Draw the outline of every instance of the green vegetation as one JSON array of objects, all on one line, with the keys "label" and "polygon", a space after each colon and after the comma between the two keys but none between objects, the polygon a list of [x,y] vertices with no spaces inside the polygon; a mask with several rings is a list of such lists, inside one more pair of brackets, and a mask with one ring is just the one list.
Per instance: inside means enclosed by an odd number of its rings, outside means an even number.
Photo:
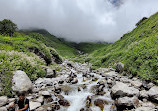
[{"label": "green vegetation", "polygon": [[13,36],[13,35],[17,28],[17,25],[12,22],[11,20],[5,19],[2,21],[0,21],[0,34],[3,35]]},{"label": "green vegetation", "polygon": [[3,89],[1,93],[0,91],[0,95],[6,95],[11,96],[12,94],[10,90],[11,90],[12,84],[12,72],[10,71],[20,70],[25,71],[31,80],[34,80],[38,78],[39,77],[44,77],[45,75],[45,70],[40,67],[40,65],[44,65],[45,64],[44,60],[42,61],[39,57],[32,53],[26,54],[22,52],[14,51],[9,51],[1,50],[0,53],[0,73],[1,77],[0,80],[2,83],[2,85]]},{"label": "green vegetation", "polygon": [[83,42],[76,45],[76,47],[77,49],[84,53],[88,53],[89,54],[96,50],[100,49],[104,47],[108,46],[108,43],[103,43],[97,42],[99,43],[95,42]]},{"label": "green vegetation", "polygon": [[134,30],[129,33],[125,34],[121,39],[116,42],[105,47],[101,49],[95,51],[91,54],[89,56],[90,61],[93,65],[93,68],[97,68],[101,66],[104,67],[113,66],[117,63],[119,62],[123,62],[125,65],[125,69],[127,72],[128,73],[141,78],[141,79],[155,81],[153,82],[157,82],[158,78],[158,13],[154,14],[154,15],[147,19],[142,19]]},{"label": "green vegetation", "polygon": [[52,48],[56,49],[56,50],[59,54],[61,56],[66,58],[70,58],[74,57],[78,54],[76,50],[77,49],[72,48],[74,47],[69,46],[59,39],[52,35],[47,31],[43,29],[35,29],[31,30],[23,30],[19,31],[22,32],[37,40],[37,41],[41,41],[43,43],[48,47],[52,47]]}]

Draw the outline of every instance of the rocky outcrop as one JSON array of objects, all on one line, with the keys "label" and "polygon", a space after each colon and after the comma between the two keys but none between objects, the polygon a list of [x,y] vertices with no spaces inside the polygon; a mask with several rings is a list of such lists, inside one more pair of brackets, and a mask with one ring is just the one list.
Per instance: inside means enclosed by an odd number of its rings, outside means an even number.
[{"label": "rocky outcrop", "polygon": [[125,96],[129,96],[130,97],[136,95],[134,96],[139,96],[139,90],[133,87],[129,87],[127,84],[120,82],[116,82],[116,86],[115,84],[112,88],[111,94],[113,98],[124,97]]},{"label": "rocky outcrop", "polygon": [[13,85],[12,87],[13,91],[18,92],[27,92],[31,91],[33,86],[31,81],[25,72],[24,72],[20,70],[13,72],[13,77],[12,81]]}]

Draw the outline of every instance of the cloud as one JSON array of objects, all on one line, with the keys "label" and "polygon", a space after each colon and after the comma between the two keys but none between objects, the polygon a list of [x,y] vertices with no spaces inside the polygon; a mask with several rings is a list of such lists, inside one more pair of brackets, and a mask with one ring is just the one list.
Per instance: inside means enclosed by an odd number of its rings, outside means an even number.
[{"label": "cloud", "polygon": [[[7,18],[13,20],[21,29],[33,27],[39,28],[43,28],[47,30],[51,33],[59,37],[62,37],[68,40],[77,42],[90,41],[100,41],[113,42],[119,39],[125,33],[135,28],[135,24],[144,16],[148,17],[158,11],[158,0],[118,0],[121,1],[119,5],[113,4],[107,0],[0,0],[0,20]],[[115,1],[117,0],[110,0]],[[115,3],[117,2],[112,2]]]}]

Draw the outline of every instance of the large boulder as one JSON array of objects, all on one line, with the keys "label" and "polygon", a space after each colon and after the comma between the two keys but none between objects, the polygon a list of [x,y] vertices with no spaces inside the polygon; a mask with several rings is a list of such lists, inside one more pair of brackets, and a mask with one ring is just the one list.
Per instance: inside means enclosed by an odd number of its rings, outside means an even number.
[{"label": "large boulder", "polygon": [[6,107],[0,107],[0,111],[8,111]]},{"label": "large boulder", "polygon": [[30,103],[30,109],[31,111],[36,109],[40,107],[41,105],[42,104],[38,102],[34,102],[30,101],[29,105]]},{"label": "large boulder", "polygon": [[46,68],[46,77],[49,78],[55,78],[56,76],[56,71],[55,70],[50,68]]},{"label": "large boulder", "polygon": [[147,92],[150,99],[157,103],[158,103],[158,86],[152,86],[154,87],[150,88],[151,89]]},{"label": "large boulder", "polygon": [[131,81],[131,84],[136,88],[140,88],[142,86],[142,82],[139,80],[134,80],[136,81]]},{"label": "large boulder", "polygon": [[122,98],[118,98],[120,99],[116,100],[116,103],[115,101],[117,108],[118,106],[118,110],[119,109],[123,110],[121,109],[132,108],[137,107],[139,103],[139,99],[136,97],[124,97]]},{"label": "large boulder", "polygon": [[149,89],[151,90],[148,91],[148,95],[151,97],[156,97],[154,98],[158,97],[158,86],[155,86]]},{"label": "large boulder", "polygon": [[127,84],[120,82],[116,82],[116,84],[112,87],[111,94],[112,97],[115,98],[127,96],[135,96],[133,95],[139,96],[139,90],[133,87],[129,87]]},{"label": "large boulder", "polygon": [[70,106],[70,102],[65,99],[61,99],[58,101],[60,105],[65,106]]},{"label": "large boulder", "polygon": [[116,72],[121,73],[124,71],[124,64],[120,62],[116,65]]},{"label": "large boulder", "polygon": [[24,71],[19,70],[14,72],[13,73],[13,77],[12,81],[13,85],[12,87],[13,91],[18,92],[27,92],[32,90],[32,86],[33,86],[31,81],[27,75]]},{"label": "large boulder", "polygon": [[103,99],[97,99],[94,101],[94,105],[97,106],[103,111],[105,105],[109,103],[105,100]]},{"label": "large boulder", "polygon": [[7,96],[1,96],[0,99],[0,107],[4,105],[8,102],[8,100]]}]

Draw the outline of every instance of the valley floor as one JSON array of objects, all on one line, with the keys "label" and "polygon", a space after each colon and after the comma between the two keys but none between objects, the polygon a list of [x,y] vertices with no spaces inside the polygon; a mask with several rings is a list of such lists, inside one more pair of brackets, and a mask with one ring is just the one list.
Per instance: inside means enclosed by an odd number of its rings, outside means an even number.
[{"label": "valley floor", "polygon": [[[66,60],[60,65],[66,69],[64,70],[56,72],[58,76],[53,78],[39,78],[33,83],[33,87],[32,92],[27,97],[30,101],[30,107],[31,111],[57,111],[55,110],[62,111],[154,111],[158,110],[156,103],[158,103],[158,87],[151,83],[146,83],[137,79],[138,78],[133,78],[129,79],[128,77],[122,76],[116,72],[111,68],[100,68],[96,70],[91,70],[91,65],[84,63],[85,64],[71,62],[71,61]],[[11,104],[16,98],[8,98],[5,96],[0,97],[0,98],[0,111],[7,111],[8,104]]]}]

